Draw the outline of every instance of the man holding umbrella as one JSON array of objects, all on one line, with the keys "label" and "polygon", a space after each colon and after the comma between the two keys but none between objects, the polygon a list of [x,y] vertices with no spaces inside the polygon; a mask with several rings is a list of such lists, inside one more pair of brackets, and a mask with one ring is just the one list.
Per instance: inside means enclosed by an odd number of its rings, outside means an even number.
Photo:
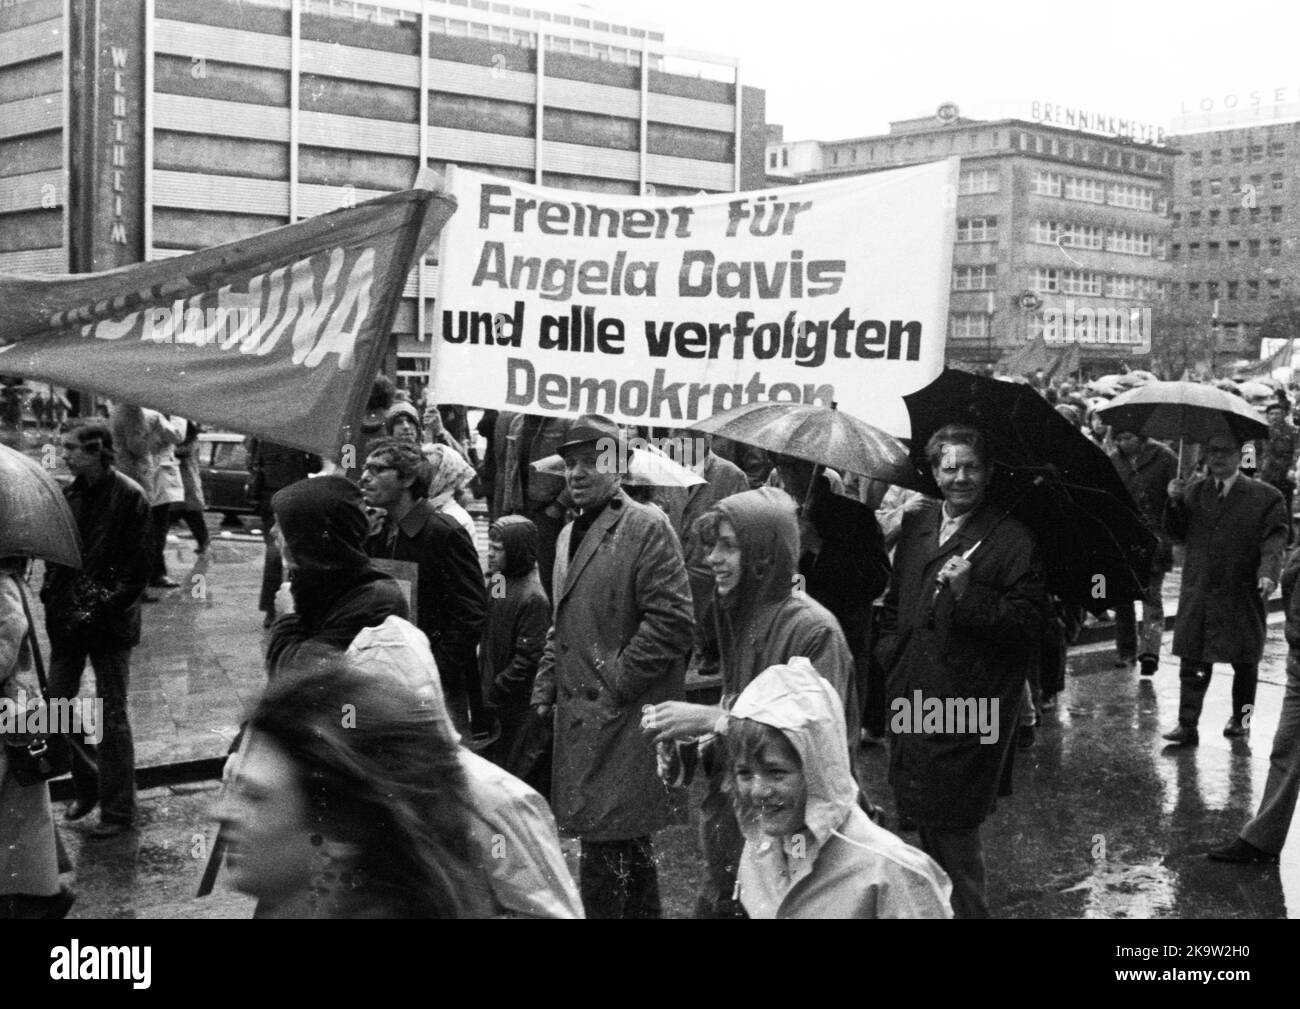
[{"label": "man holding umbrella", "polygon": [[1207,477],[1189,483],[1177,477],[1169,483],[1165,527],[1175,540],[1187,545],[1173,647],[1181,660],[1179,724],[1163,737],[1179,747],[1198,744],[1198,723],[1214,662],[1233,664],[1233,712],[1223,731],[1228,738],[1247,735],[1266,632],[1265,604],[1279,580],[1288,527],[1284,498],[1278,490],[1239,472],[1243,440],[1226,423],[1205,442]]},{"label": "man holding umbrella", "polygon": [[[893,578],[886,598],[877,655],[887,674],[893,714],[890,776],[900,816],[918,823],[920,846],[947,871],[953,882],[952,905],[957,918],[988,918],[980,825],[993,809],[1026,678],[1038,654],[1047,602],[1036,539],[1026,526],[987,500],[992,466],[984,433],[965,424],[948,424],[933,433],[924,451],[944,501],[905,516],[895,558]],[[941,709],[954,710],[957,703],[982,705],[996,718],[996,732],[981,735],[970,723],[933,725],[901,714],[910,706],[927,706],[936,699]]]}]

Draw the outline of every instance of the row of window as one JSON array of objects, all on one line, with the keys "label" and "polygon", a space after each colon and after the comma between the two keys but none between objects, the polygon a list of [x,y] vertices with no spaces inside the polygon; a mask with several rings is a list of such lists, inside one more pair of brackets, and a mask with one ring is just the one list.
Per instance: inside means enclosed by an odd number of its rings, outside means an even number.
[{"label": "row of window", "polygon": [[[1135,320],[1122,311],[1100,313],[1090,318],[1077,318],[1070,320],[1071,341],[1083,343],[1124,343],[1140,339],[1143,335],[1140,320]],[[990,339],[992,315],[980,312],[955,312],[950,315],[949,334],[953,340]],[[1053,324],[1054,332],[1046,333],[1048,328],[1046,314],[1038,311],[1030,319],[1030,338],[1045,334],[1050,338],[1061,338],[1059,317]]]},{"label": "row of window", "polygon": [[[1225,219],[1230,226],[1242,223],[1257,224],[1262,221],[1264,208],[1257,206],[1248,207],[1229,207]],[[1211,227],[1219,225],[1224,220],[1224,216],[1219,208],[1213,208],[1204,212],[1198,210],[1188,211],[1186,224],[1190,227],[1199,227],[1203,222]],[[1268,208],[1268,220],[1272,223],[1281,223],[1284,218],[1284,210],[1282,205],[1272,205]],[[1183,215],[1180,211],[1172,214],[1172,223],[1176,228],[1183,223]]]},{"label": "row of window", "polygon": [[[1102,250],[1146,256],[1163,254],[1163,240],[1156,239],[1151,234],[1075,223],[1040,219],[1033,222],[1030,229],[1031,240],[1040,244],[1058,244],[1069,247]],[[964,218],[958,218],[956,235],[959,243],[987,242],[996,241],[998,237],[998,219],[995,215]]]},{"label": "row of window", "polygon": [[1029,287],[1039,293],[1054,293],[1140,299],[1145,300],[1163,296],[1164,284],[1149,278],[1124,275],[1104,274],[1095,271],[1051,268],[1034,268],[1029,275]]},{"label": "row of window", "polygon": [[1168,159],[1138,151],[1117,149],[1105,144],[1096,145],[1065,140],[1057,137],[1046,137],[1021,133],[1019,146],[1021,150],[1078,160],[1133,171],[1148,171],[1165,173],[1168,167]]},{"label": "row of window", "polygon": [[1057,197],[1084,202],[1101,203],[1147,211],[1153,210],[1155,203],[1155,191],[1151,188],[1122,183],[1106,183],[1097,179],[1063,176],[1057,173],[1039,170],[1032,181],[1032,191],[1037,195]]},{"label": "row of window", "polygon": [[1158,253],[1162,251],[1162,242],[1154,238],[1151,234],[1075,223],[1040,219],[1033,222],[1031,229],[1031,239],[1038,244],[1058,244],[1070,247],[1110,251],[1145,256],[1151,256],[1154,248]]},{"label": "row of window", "polygon": [[1167,174],[1171,160],[1165,157],[1101,143],[1089,143],[1016,131],[976,129],[969,132],[961,131],[928,132],[918,136],[888,136],[874,142],[854,142],[829,147],[829,161],[832,166],[881,163],[886,164],[946,154],[959,154],[965,151],[1015,149],[1025,152],[1064,158],[1123,170]]},{"label": "row of window", "polygon": [[[1251,239],[1244,242],[1235,239],[1224,242],[1214,241],[1204,243],[1192,242],[1185,246],[1187,258],[1198,258],[1203,254],[1209,258],[1217,257],[1222,253],[1232,256],[1239,255],[1244,251],[1249,257],[1256,258],[1261,256],[1262,244],[1260,239]],[[1268,243],[1269,256],[1279,257],[1282,252],[1282,238],[1269,238]],[[1170,260],[1180,259],[1185,248],[1181,243],[1173,243],[1170,247]]]},{"label": "row of window", "polygon": [[[1265,146],[1261,144],[1244,146],[1235,146],[1228,148],[1228,158],[1230,163],[1261,162],[1265,159]],[[1210,166],[1224,164],[1224,148],[1215,148],[1208,151],[1208,157],[1203,157],[1204,152],[1198,150],[1190,152],[1190,165],[1197,168],[1207,161]],[[1285,156],[1285,143],[1280,141],[1268,143],[1267,152],[1269,157],[1276,158]]]},{"label": "row of window", "polygon": [[[1270,279],[1262,283],[1258,280],[1238,280],[1200,282],[1187,282],[1186,287],[1186,297],[1190,300],[1200,300],[1203,290],[1206,300],[1213,301],[1221,298],[1221,292],[1226,293],[1226,300],[1238,300],[1243,297],[1247,300],[1259,298],[1263,289],[1269,298],[1281,298],[1281,279]],[[1171,292],[1175,299],[1183,296],[1183,284],[1173,283]]]},{"label": "row of window", "polygon": [[[1197,197],[1207,194],[1211,196],[1221,196],[1224,192],[1224,180],[1216,177],[1205,180],[1190,180],[1189,185],[1190,196]],[[1226,179],[1227,187],[1226,192],[1230,195],[1252,195],[1264,187],[1264,174],[1258,173],[1250,176],[1250,183],[1253,193],[1243,189],[1241,176],[1231,176]],[[1269,180],[1272,190],[1277,191],[1284,189],[1284,173],[1279,171],[1270,174]]]},{"label": "row of window", "polygon": [[[1149,299],[1163,295],[1163,283],[1148,278],[1071,269],[1037,268],[1030,272],[1029,287],[1038,293],[1054,293],[1141,299]],[[996,289],[997,265],[985,264],[973,266],[957,266],[953,274],[953,291],[974,291]]]}]

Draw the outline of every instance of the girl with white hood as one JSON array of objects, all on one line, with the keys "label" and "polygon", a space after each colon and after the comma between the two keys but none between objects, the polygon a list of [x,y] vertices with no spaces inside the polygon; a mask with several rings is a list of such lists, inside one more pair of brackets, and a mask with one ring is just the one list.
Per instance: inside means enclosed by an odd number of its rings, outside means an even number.
[{"label": "girl with white hood", "polygon": [[796,657],[786,665],[772,665],[750,683],[735,702],[725,726],[729,763],[728,783],[746,841],[738,872],[738,896],[750,918],[951,918],[949,877],[931,858],[871,821],[857,804],[858,787],[850,771],[842,705],[836,691],[803,657]]}]

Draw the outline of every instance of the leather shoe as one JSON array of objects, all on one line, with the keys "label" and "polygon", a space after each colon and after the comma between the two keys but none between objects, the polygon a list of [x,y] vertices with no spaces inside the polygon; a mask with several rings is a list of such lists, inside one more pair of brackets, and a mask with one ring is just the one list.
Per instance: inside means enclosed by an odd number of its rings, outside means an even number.
[{"label": "leather shoe", "polygon": [[1207,851],[1207,858],[1214,861],[1234,863],[1253,863],[1274,864],[1279,861],[1279,855],[1267,852],[1238,837],[1228,845]]},{"label": "leather shoe", "polygon": [[1237,738],[1249,736],[1249,728],[1245,726],[1240,718],[1235,716],[1230,717],[1223,730],[1223,736],[1230,738]]},{"label": "leather shoe", "polygon": [[1143,657],[1140,661],[1140,674],[1143,676],[1152,676],[1157,672],[1159,664],[1157,659],[1153,657]]},{"label": "leather shoe", "polygon": [[64,818],[66,822],[74,822],[82,819],[90,813],[98,804],[98,799],[92,799],[88,800],[78,799],[66,808]]},{"label": "leather shoe", "polygon": [[131,829],[131,824],[114,821],[107,821],[101,820],[89,833],[90,838],[99,840],[112,838],[127,832]]},{"label": "leather shoe", "polygon": [[1174,729],[1164,734],[1162,738],[1177,746],[1195,746],[1199,744],[1199,735],[1196,729],[1180,725]]},{"label": "leather shoe", "polygon": [[149,587],[171,589],[180,587],[180,583],[167,576],[162,576],[149,581]]},{"label": "leather shoe", "polygon": [[1119,669],[1132,667],[1136,660],[1132,657],[1122,657],[1117,657],[1113,664],[1113,668]]}]

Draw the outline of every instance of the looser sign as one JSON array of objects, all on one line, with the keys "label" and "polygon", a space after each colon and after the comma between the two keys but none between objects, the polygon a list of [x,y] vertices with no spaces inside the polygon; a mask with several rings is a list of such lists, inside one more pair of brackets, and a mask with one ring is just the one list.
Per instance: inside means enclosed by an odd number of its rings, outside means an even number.
[{"label": "looser sign", "polygon": [[911,433],[901,395],[929,383],[943,367],[958,160],[953,160],[798,187],[674,200],[609,196],[538,187],[460,170],[451,171],[447,185],[462,209],[443,230],[440,260],[439,335],[434,346],[434,396],[440,401],[541,414],[603,413],[626,423],[680,426],[753,400],[836,403],[846,411],[903,437]]}]

